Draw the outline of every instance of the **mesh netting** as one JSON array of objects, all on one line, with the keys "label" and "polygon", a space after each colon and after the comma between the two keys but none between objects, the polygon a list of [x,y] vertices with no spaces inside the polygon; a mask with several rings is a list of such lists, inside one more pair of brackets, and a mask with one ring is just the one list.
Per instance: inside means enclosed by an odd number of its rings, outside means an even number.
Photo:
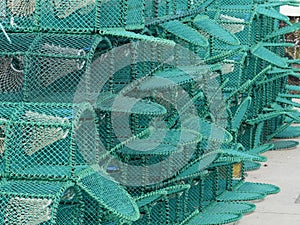
[{"label": "mesh netting", "polygon": [[[291,99],[296,96],[288,91],[299,91],[297,87],[287,85],[288,76],[300,77],[296,69],[290,67],[300,61],[284,58],[284,48],[293,46],[284,42],[284,35],[299,30],[299,23],[291,24],[287,17],[278,12],[281,3],[253,1],[213,0],[178,0],[162,1],[112,0],[106,1],[84,0],[9,0],[0,2],[0,108],[0,200],[0,224],[23,225],[47,224],[70,225],[181,224],[223,224],[239,220],[242,214],[250,212],[254,209],[253,204],[235,202],[256,200],[279,191],[277,186],[245,182],[244,170],[258,167],[253,161],[266,161],[259,154],[270,149],[295,146],[297,142],[276,142],[272,144],[263,144],[275,137],[290,137],[290,133],[296,130],[288,126],[300,116],[291,109],[300,105]],[[279,29],[279,21],[284,21],[287,25]]]}]

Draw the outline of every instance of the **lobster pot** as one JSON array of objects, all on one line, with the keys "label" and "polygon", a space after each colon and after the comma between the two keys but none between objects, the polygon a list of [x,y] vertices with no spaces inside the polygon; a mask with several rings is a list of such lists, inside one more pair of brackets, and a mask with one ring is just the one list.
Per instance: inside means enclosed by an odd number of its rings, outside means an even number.
[{"label": "lobster pot", "polygon": [[[56,220],[56,216],[60,217],[61,211],[63,207],[60,201],[65,198],[64,194],[70,186],[70,183],[51,182],[43,181],[38,182],[36,181],[9,181],[2,182],[0,189],[1,193],[1,205],[0,209],[1,213],[0,222],[2,224],[45,224],[49,225],[58,222],[57,224],[68,224],[67,220],[72,220],[74,224],[81,224],[74,219],[74,208],[70,205],[64,205],[70,209],[65,211],[65,218],[64,223],[60,223],[59,220]],[[80,212],[77,211],[77,218],[80,218]],[[52,193],[48,193],[50,189]],[[71,215],[71,214],[73,214],[73,219]]]},{"label": "lobster pot", "polygon": [[[268,106],[274,102],[278,104],[282,107],[290,107],[289,102],[286,102],[289,104],[285,104],[285,99],[280,97],[280,96],[286,92],[285,90],[285,86],[287,83],[287,76],[284,74],[270,74],[267,81],[263,82],[257,86],[262,86],[263,90],[264,90],[262,98],[263,98],[263,105]],[[276,130],[279,128],[284,126],[284,117],[286,116],[278,114],[279,115],[265,120],[264,122],[265,124],[263,130],[263,134],[262,136],[264,140],[264,142],[268,141],[273,138],[272,137],[276,136],[276,133],[279,133],[283,130]]]},{"label": "lobster pot", "polygon": [[[97,138],[95,121],[91,121],[92,109],[87,109],[83,106],[61,105],[57,104],[32,104],[34,103],[12,105],[3,103],[2,106],[4,109],[10,107],[12,117],[4,119],[10,121],[10,125],[5,128],[4,136],[5,140],[2,154],[4,154],[6,162],[2,165],[9,177],[38,178],[44,177],[45,178],[54,177],[58,179],[66,178],[71,176],[73,171],[81,166],[93,164],[97,157],[98,153],[96,149]],[[76,129],[73,129],[73,122],[77,124]],[[90,147],[94,148],[93,151]]]},{"label": "lobster pot", "polygon": [[[140,193],[159,188],[172,177],[182,168],[184,167],[186,162],[190,159],[192,150],[190,149],[182,149],[170,144],[162,143],[161,144],[152,149],[147,152],[142,151],[143,148],[132,149],[128,148],[124,148],[119,151],[123,153],[118,153],[117,162],[112,161],[111,166],[119,169],[116,172],[111,174],[117,180],[124,183],[124,184],[132,195],[136,195]],[[149,148],[152,144],[146,141],[141,140],[142,145]],[[159,153],[159,151],[165,151],[165,153]],[[188,148],[187,146],[182,148]]]},{"label": "lobster pot", "polygon": [[[280,133],[286,128],[285,123],[285,117],[283,116],[277,116],[277,117],[269,119],[264,122],[263,135],[263,142],[268,142],[274,137],[278,134]],[[281,129],[282,128],[284,129]]]},{"label": "lobster pot", "polygon": [[0,73],[0,85],[1,101],[17,102],[23,100],[24,90],[23,92],[24,86],[25,76],[28,63],[28,59],[25,55],[28,51],[31,45],[35,38],[35,35],[31,34],[25,34],[20,38],[20,34],[11,34],[10,37],[12,44],[10,44],[3,33],[0,34],[1,50],[0,60],[1,64]]},{"label": "lobster pot", "polygon": [[[163,44],[161,49],[154,50],[152,43],[146,43],[129,44],[125,51],[117,49],[107,52],[105,56],[94,59],[91,69],[95,87],[102,87],[95,101],[100,139],[112,158],[106,163],[101,164],[107,172],[111,173],[114,178],[127,186],[130,193],[135,196],[148,185],[156,184],[158,188],[164,180],[172,176],[188,162],[191,156],[197,149],[197,143],[202,140],[197,127],[197,122],[189,124],[187,129],[181,126],[183,119],[190,119],[191,114],[206,116],[204,108],[197,108],[189,114],[183,113],[183,118],[179,117],[180,109],[185,107],[181,98],[186,92],[196,95],[203,90],[194,87],[195,81],[192,72],[197,72],[197,68],[193,63],[197,62],[197,57],[189,52],[188,58],[179,55],[181,48],[167,48]],[[159,65],[159,62],[169,58],[175,54],[174,65]],[[199,95],[197,106],[205,105],[205,97]],[[177,65],[184,67],[188,72],[176,68]],[[199,71],[209,71],[199,65]],[[202,73],[199,72],[197,79],[201,80]],[[142,46],[144,51],[138,51]],[[182,24],[178,26],[187,28]],[[190,98],[188,94],[187,104]],[[193,90],[188,89],[193,86]]]},{"label": "lobster pot", "polygon": [[27,105],[27,107],[16,108],[15,116],[8,132],[10,135],[5,153],[9,158],[6,169],[11,174],[17,174],[23,177],[32,176],[32,177],[39,176],[56,176],[54,177],[70,176],[71,168],[70,155],[71,153],[70,144],[72,129],[71,125],[70,110],[53,106],[53,111],[46,108],[32,105]]},{"label": "lobster pot", "polygon": [[[28,73],[26,76],[26,101],[35,102],[73,102],[76,94],[81,95],[83,99],[86,97],[83,89],[80,84],[86,80],[85,75],[88,64],[88,56],[93,44],[98,39],[94,36],[84,36],[78,37],[73,35],[62,37],[59,35],[46,35],[36,39],[35,44],[32,48],[32,55],[28,63]],[[71,42],[73,47],[69,47]]]},{"label": "lobster pot", "polygon": [[[0,71],[1,75],[0,85],[1,101],[20,102],[73,102],[75,95],[86,100],[86,92],[83,83],[86,84],[86,76],[82,76],[86,73],[86,68],[88,64],[88,56],[94,42],[97,42],[97,36],[83,36],[79,37],[72,35],[54,35],[44,34],[40,35],[28,34],[10,34],[13,45],[8,44],[5,37],[1,35],[1,55],[0,59],[3,66]],[[72,47],[69,46],[72,42]]]},{"label": "lobster pot", "polygon": [[1,14],[4,18],[3,24],[6,29],[10,31],[30,31],[34,30],[43,31],[47,31],[81,33],[90,33],[96,30],[107,28],[117,28],[140,29],[144,27],[144,5],[143,1],[136,1],[128,0],[124,1],[120,0],[113,0],[102,2],[98,2],[94,0],[86,0],[82,1],[74,0],[66,0],[68,1],[58,0],[53,1],[47,0],[44,1],[40,0],[18,1],[9,0],[4,3],[1,3]]},{"label": "lobster pot", "polygon": [[[285,60],[281,58],[283,55],[283,45],[279,45],[282,40],[280,40],[280,32],[278,32],[279,27],[277,26],[279,20],[288,21],[288,17],[276,12],[276,10],[271,6],[259,5],[259,3],[254,11],[251,4],[247,5],[233,5],[222,7],[222,6],[218,9],[208,7],[208,12],[216,12],[214,13],[207,13],[212,17],[228,31],[235,35],[239,40],[241,44],[250,48],[251,52],[247,57],[245,63],[246,66],[243,73],[244,80],[253,79],[253,76],[259,73],[270,64],[281,67],[287,67]],[[215,39],[212,45],[212,49],[224,49],[235,50],[232,47],[224,45],[224,43],[216,39]],[[262,39],[266,39],[265,43],[260,43]]]},{"label": "lobster pot", "polygon": [[[1,183],[0,190],[1,194],[0,221],[1,224],[27,224],[31,223],[40,224],[56,224],[61,225],[68,224],[76,225],[83,224],[88,225],[100,223],[108,225],[112,223],[117,224],[127,224],[128,221],[115,211],[108,211],[106,203],[111,204],[111,202],[103,200],[101,205],[93,195],[93,197],[84,190],[80,190],[78,186],[71,182],[67,181],[45,181],[37,180],[33,181],[23,180],[8,180]],[[122,210],[129,212],[130,211],[130,207]],[[124,204],[120,198],[118,204]],[[134,220],[138,220],[136,215]],[[106,182],[103,186],[108,185]]]}]

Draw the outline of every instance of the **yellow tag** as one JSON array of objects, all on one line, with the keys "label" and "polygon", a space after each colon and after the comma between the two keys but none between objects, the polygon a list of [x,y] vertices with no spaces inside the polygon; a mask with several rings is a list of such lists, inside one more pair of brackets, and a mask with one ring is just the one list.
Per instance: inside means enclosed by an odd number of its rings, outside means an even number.
[{"label": "yellow tag", "polygon": [[242,176],[242,163],[236,163],[238,164],[234,164],[233,169],[233,177],[236,178],[241,178]]}]

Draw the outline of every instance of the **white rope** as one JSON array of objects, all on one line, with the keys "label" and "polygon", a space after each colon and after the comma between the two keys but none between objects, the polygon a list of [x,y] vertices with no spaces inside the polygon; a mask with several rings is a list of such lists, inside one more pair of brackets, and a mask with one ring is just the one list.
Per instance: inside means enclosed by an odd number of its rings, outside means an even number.
[{"label": "white rope", "polygon": [[12,42],[10,38],[6,32],[1,22],[0,21],[0,25],[1,29],[9,43],[12,44]]}]

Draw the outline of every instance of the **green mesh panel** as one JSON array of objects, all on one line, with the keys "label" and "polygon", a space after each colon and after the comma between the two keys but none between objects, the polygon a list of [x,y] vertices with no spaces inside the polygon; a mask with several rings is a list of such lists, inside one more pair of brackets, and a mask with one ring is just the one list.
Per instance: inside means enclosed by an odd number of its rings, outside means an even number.
[{"label": "green mesh panel", "polygon": [[268,194],[275,194],[279,192],[280,190],[280,188],[274,185],[269,184],[255,183],[247,182],[246,182],[238,184],[235,188],[235,190],[242,191],[249,191],[257,193]]},{"label": "green mesh panel", "polygon": [[[234,175],[233,172],[233,168],[234,164],[229,165],[223,166],[218,168],[218,194],[220,194],[224,192],[226,190],[230,190],[230,189],[232,185],[232,180],[235,179],[239,179],[235,177],[243,176],[241,175],[243,174],[238,174]],[[239,173],[240,171],[236,172]]]},{"label": "green mesh panel", "polygon": [[202,185],[203,185],[202,194],[201,207],[205,207],[209,205],[212,202],[216,200],[216,194],[217,190],[216,183],[217,182],[216,177],[216,171],[213,171],[209,173],[208,174],[205,178]]},{"label": "green mesh panel", "polygon": [[261,166],[261,164],[256,162],[245,162],[244,165],[244,170],[247,171],[251,171],[259,169]]},{"label": "green mesh panel", "polygon": [[251,212],[255,210],[255,205],[251,203],[247,203],[229,202],[215,202],[217,203],[213,203],[208,207],[204,210],[208,213],[216,213],[214,212],[223,213],[234,213],[232,212],[239,213],[247,213]]},{"label": "green mesh panel", "polygon": [[226,30],[212,20],[209,19],[209,17],[203,17],[199,16],[195,18],[194,25],[198,28],[206,32],[216,38],[221,40],[222,41],[231,45],[236,45],[240,44],[238,39]]},{"label": "green mesh panel", "polygon": [[112,180],[106,178],[97,173],[93,173],[83,177],[80,182],[79,185],[83,190],[87,192],[87,194],[93,198],[101,204],[112,212],[125,219],[131,220],[135,220],[139,218],[137,205],[135,203],[128,194],[128,193],[119,186]]},{"label": "green mesh panel", "polygon": [[275,146],[271,149],[273,150],[288,149],[293,148],[299,145],[299,142],[295,141],[276,141],[271,143]]},{"label": "green mesh panel", "polygon": [[277,138],[295,138],[299,136],[300,134],[300,132],[299,134],[300,130],[296,127],[289,127],[287,128],[282,132],[275,136]]},{"label": "green mesh panel", "polygon": [[60,202],[64,197],[64,191],[72,184],[68,183],[51,182],[23,181],[7,181],[1,183],[0,187],[1,193],[1,224],[41,224],[39,223],[47,224],[53,224],[55,220],[54,215],[59,214]]},{"label": "green mesh panel", "polygon": [[125,21],[124,14],[122,14],[122,1],[120,0],[112,0],[114,1],[109,1],[105,2],[100,5],[100,12],[99,10],[100,17],[99,19],[100,27],[105,27],[103,28],[112,27],[121,27],[125,25]]},{"label": "green mesh panel", "polygon": [[279,57],[275,54],[264,47],[260,46],[256,46],[252,51],[253,54],[258,57],[280,67],[287,67],[285,60]]},{"label": "green mesh panel", "polygon": [[[89,197],[89,195],[85,192],[83,192],[82,195],[82,202],[83,206],[81,206],[83,215],[81,216],[82,218],[83,224],[87,224],[87,225],[100,223],[104,220],[102,219],[107,213],[107,211],[101,207],[101,205],[94,199]],[[117,222],[118,220],[118,218],[114,218],[116,219]]]},{"label": "green mesh panel", "polygon": [[101,110],[101,111],[130,113],[146,115],[162,115],[166,113],[166,109],[162,106],[158,104],[150,102],[145,100],[141,100],[133,98],[122,96],[121,97],[111,93],[107,92],[108,93],[104,93],[97,98],[99,99],[96,105],[97,109]]},{"label": "green mesh panel", "polygon": [[167,31],[184,40],[190,43],[201,46],[207,46],[207,41],[200,33],[193,29],[189,27],[178,21],[172,21],[170,22],[169,22],[162,24],[162,27],[167,30]]},{"label": "green mesh panel", "polygon": [[219,196],[217,198],[218,201],[226,202],[235,201],[248,201],[264,199],[265,198],[265,194],[255,193],[251,192],[231,191],[225,191]]},{"label": "green mesh panel", "polygon": [[202,182],[205,182],[200,178],[191,181],[191,186],[188,192],[188,197],[187,208],[188,212],[192,212],[196,209],[201,209],[201,204],[202,206],[201,199],[202,197],[203,199],[203,193]]},{"label": "green mesh panel", "polygon": [[128,0],[127,5],[128,3],[128,8],[126,22],[126,29],[130,30],[139,29],[143,28],[145,4],[144,1]]},{"label": "green mesh panel", "polygon": [[43,29],[48,29],[50,30],[55,29],[59,30],[68,29],[79,30],[84,30],[88,29],[91,30],[95,28],[96,12],[97,14],[95,1],[88,1],[90,0],[80,2],[78,1],[69,1],[65,2],[60,0],[53,1],[41,1],[41,10],[38,11],[39,15],[36,15],[42,18],[39,24],[38,28]]},{"label": "green mesh panel", "polygon": [[15,113],[15,122],[7,130],[9,136],[8,137],[5,153],[8,159],[6,166],[6,170],[13,174],[19,174],[25,176],[70,176],[71,168],[71,163],[69,159],[71,153],[67,146],[69,145],[71,128],[69,119],[70,113],[66,108],[56,106],[52,106],[53,111],[41,106],[31,106],[16,108]]},{"label": "green mesh panel", "polygon": [[246,98],[240,105],[236,111],[234,117],[232,119],[232,129],[238,129],[241,124],[243,120],[243,119],[246,115],[246,113],[248,109],[250,106],[251,102],[251,98]]}]

